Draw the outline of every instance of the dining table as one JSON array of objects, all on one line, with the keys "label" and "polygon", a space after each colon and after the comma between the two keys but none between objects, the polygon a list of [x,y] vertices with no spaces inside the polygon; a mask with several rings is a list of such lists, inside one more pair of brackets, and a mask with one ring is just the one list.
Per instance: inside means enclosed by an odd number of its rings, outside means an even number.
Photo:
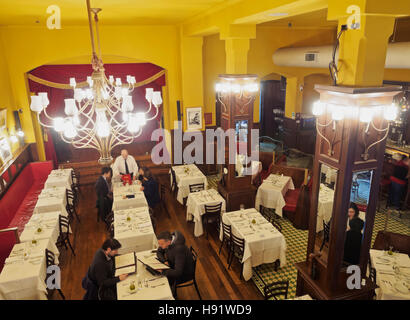
[{"label": "dining table", "polygon": [[370,249],[370,261],[372,266],[376,271],[376,283],[379,288],[376,291],[376,300],[410,300],[410,260],[409,255],[391,251],[391,252],[382,250]]},{"label": "dining table", "polygon": [[54,212],[49,212],[41,214],[33,214],[28,222],[24,227],[24,229],[20,236],[20,242],[30,242],[33,240],[51,239],[53,243],[56,243],[60,233],[59,226],[59,216],[63,214],[59,210]]},{"label": "dining table", "polygon": [[[223,223],[231,226],[232,234],[240,238],[245,240],[244,252],[242,261],[243,265],[243,277],[246,281],[252,278],[252,267],[267,263],[272,263],[279,259],[281,268],[286,265],[286,241],[284,235],[278,230],[268,221],[254,208],[229,212],[225,212],[222,216]],[[220,239],[223,240],[223,228],[220,228]]]},{"label": "dining table", "polygon": [[328,187],[324,184],[320,184],[319,191],[318,201],[317,218],[316,231],[317,233],[323,230],[323,220],[326,223],[331,219],[333,210],[334,192],[334,190]]},{"label": "dining table", "polygon": [[203,233],[202,215],[205,214],[205,205],[217,205],[222,202],[221,209],[221,213],[224,213],[226,210],[226,202],[224,198],[219,194],[217,190],[213,189],[209,189],[198,192],[189,193],[186,205],[187,205],[186,221],[194,221],[194,235],[197,237],[201,236]]},{"label": "dining table", "polygon": [[69,215],[66,210],[67,199],[66,196],[66,187],[52,187],[47,189],[43,189],[38,198],[36,205],[34,209],[34,213],[36,214],[59,211],[65,216]]},{"label": "dining table", "polygon": [[113,204],[112,208],[113,211],[125,209],[136,208],[141,207],[148,208],[148,204],[146,200],[145,195],[143,191],[141,191],[141,186],[135,182],[131,185],[122,185],[118,183],[113,185]]},{"label": "dining table", "polygon": [[15,244],[9,256],[5,261],[5,264],[0,274],[0,300],[47,300],[47,290],[45,281],[47,273],[45,249],[52,251],[55,256],[55,264],[58,265],[59,252],[53,240],[49,239],[39,239],[34,245],[31,241]]},{"label": "dining table", "polygon": [[[166,277],[153,275],[147,271],[145,267],[139,259],[143,258],[148,258],[156,254],[149,251],[136,252],[137,264],[137,272],[128,276],[126,279],[117,283],[117,300],[174,300],[169,283]],[[136,288],[134,290],[130,290],[131,284]]]},{"label": "dining table", "polygon": [[139,207],[137,208],[133,208],[122,210],[118,210],[114,211],[114,238],[118,240],[121,244],[121,247],[118,253],[123,254],[131,252],[137,252],[157,248],[157,239],[152,224],[148,208],[146,207]]},{"label": "dining table", "polygon": [[257,191],[255,202],[255,208],[259,211],[261,205],[266,208],[275,209],[276,214],[282,217],[282,210],[286,203],[284,197],[288,190],[293,190],[295,189],[292,178],[288,176],[274,174],[270,174],[263,182],[259,187]]},{"label": "dining table", "polygon": [[49,175],[45,183],[44,188],[47,189],[55,187],[63,187],[67,189],[71,190],[71,186],[73,182],[72,179],[72,169],[70,168],[68,169],[60,169],[52,170]]},{"label": "dining table", "polygon": [[[171,168],[175,171],[176,183],[178,187],[177,199],[182,205],[185,197],[186,199],[190,192],[189,186],[195,184],[204,183],[204,189],[207,190],[208,182],[206,177],[199,169],[195,164],[184,165],[174,166]],[[171,173],[171,186],[172,184],[172,175]]]}]

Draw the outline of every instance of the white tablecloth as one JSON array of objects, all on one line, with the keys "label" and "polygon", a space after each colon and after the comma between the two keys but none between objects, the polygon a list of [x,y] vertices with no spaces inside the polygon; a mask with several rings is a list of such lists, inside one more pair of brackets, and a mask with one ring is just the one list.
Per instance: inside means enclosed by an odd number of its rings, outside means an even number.
[{"label": "white tablecloth", "polygon": [[[114,191],[113,204],[113,211],[134,208],[148,208],[148,204],[144,195],[143,191],[140,191],[139,188],[132,186],[132,187],[121,189]],[[134,195],[134,198],[126,198],[126,195]]]},{"label": "white tablecloth", "polygon": [[226,203],[223,197],[214,189],[210,189],[199,192],[191,193],[188,195],[187,206],[187,215],[186,217],[187,221],[191,221],[193,218],[195,225],[194,230],[194,234],[197,238],[203,234],[202,216],[205,212],[205,205],[216,205],[222,202],[221,212],[226,212]]},{"label": "white tablecloth", "polygon": [[57,170],[52,170],[47,179],[44,188],[47,188],[45,189],[56,187],[63,187],[71,190],[72,179],[71,175],[72,169],[59,169]]},{"label": "white tablecloth", "polygon": [[[47,300],[46,294],[47,294],[45,281],[46,277],[46,266],[45,249],[47,248],[55,254],[55,263],[58,264],[58,260],[59,252],[52,240],[43,239],[45,240],[39,240],[36,246],[33,246],[28,242],[16,244],[13,248],[0,275],[0,299],[13,300]],[[28,258],[25,261],[22,254],[27,253]]]},{"label": "white tablecloth", "polygon": [[142,208],[135,208],[124,210],[120,210],[114,211],[114,237],[120,242],[122,246],[119,250],[120,255],[131,252],[137,252],[156,248],[157,244],[157,239],[154,232],[149,213],[148,208],[144,207]]},{"label": "white tablecloth", "polygon": [[[252,268],[265,263],[272,263],[278,259],[280,260],[280,266],[283,267],[286,263],[286,244],[285,237],[255,209],[251,208],[251,209],[242,210],[224,213],[222,219],[224,223],[232,226],[232,233],[236,236],[245,239],[245,245],[244,256],[242,262],[244,264],[243,273],[244,280],[249,280],[252,276]],[[223,231],[221,227],[220,239],[222,240]],[[256,224],[252,224],[252,220],[255,220]]]},{"label": "white tablecloth", "polygon": [[275,213],[280,216],[282,216],[282,209],[286,204],[284,198],[285,195],[288,190],[294,190],[294,185],[291,177],[272,174],[266,178],[258,189],[255,202],[255,208],[260,211],[260,205],[269,208],[275,209]]},{"label": "white tablecloth", "polygon": [[316,232],[319,232],[323,230],[323,221],[324,219],[326,223],[331,219],[332,215],[334,196],[334,191],[323,184],[321,184],[320,187],[319,191],[318,204],[318,208],[317,221]]},{"label": "white tablecloth", "polygon": [[[201,172],[197,166],[193,164],[186,165],[174,166],[172,168],[175,172],[176,177],[176,181],[178,188],[177,200],[183,205],[183,199],[187,197],[190,192],[189,185],[195,184],[204,183],[204,188],[206,191],[208,183],[206,176]],[[172,184],[172,174],[171,176],[171,186]]]},{"label": "white tablecloth", "polygon": [[66,197],[66,187],[57,187],[55,188],[53,187],[48,189],[43,189],[38,198],[34,211],[35,214],[43,213],[60,211],[65,216],[67,216],[66,205],[67,202]]},{"label": "white tablecloth", "polygon": [[[30,242],[34,239],[38,240],[41,239],[51,239],[53,243],[56,243],[59,235],[59,216],[62,215],[61,212],[49,212],[41,214],[34,214],[25,226],[24,230],[20,236],[20,242]],[[40,227],[41,232],[37,232]]]},{"label": "white tablecloth", "polygon": [[337,170],[329,167],[323,164],[322,165],[322,173],[326,174],[325,175],[325,180],[327,184],[329,184],[333,182],[336,182],[337,176]]},{"label": "white tablecloth", "polygon": [[[166,277],[159,277],[151,275],[145,268],[143,264],[137,260],[137,274],[131,275],[124,280],[117,283],[117,299],[120,300],[174,300],[168,281]],[[130,293],[129,289],[131,282],[134,282],[135,287],[138,288],[135,293]],[[145,251],[136,253],[137,258],[143,255],[151,255],[151,251]],[[138,278],[142,283],[141,288],[139,288],[138,283]],[[148,287],[145,287],[144,283],[147,283]]]},{"label": "white tablecloth", "polygon": [[[245,156],[241,154],[237,154],[236,158],[236,162],[235,169],[238,175],[239,176],[243,176],[244,166],[243,164],[245,160]],[[262,171],[262,163],[259,161],[251,161],[252,171],[252,180],[256,177],[258,173]]]},{"label": "white tablecloth", "polygon": [[[371,249],[370,252],[370,257],[372,265],[376,270],[376,284],[380,287],[376,291],[378,301],[379,300],[410,300],[410,257],[406,254],[395,253],[392,255],[388,255],[386,251]],[[407,294],[402,292],[396,288],[400,284],[408,288]]]}]

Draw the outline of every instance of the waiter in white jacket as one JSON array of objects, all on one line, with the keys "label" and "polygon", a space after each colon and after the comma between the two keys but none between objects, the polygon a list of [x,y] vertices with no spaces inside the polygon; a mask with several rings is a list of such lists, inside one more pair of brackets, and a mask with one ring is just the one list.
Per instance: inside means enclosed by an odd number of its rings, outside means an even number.
[{"label": "waiter in white jacket", "polygon": [[116,177],[123,175],[130,174],[132,179],[134,180],[137,178],[138,174],[138,166],[136,162],[134,157],[129,155],[127,150],[123,149],[122,151],[121,149],[121,155],[117,157],[112,167],[113,171],[113,176]]}]

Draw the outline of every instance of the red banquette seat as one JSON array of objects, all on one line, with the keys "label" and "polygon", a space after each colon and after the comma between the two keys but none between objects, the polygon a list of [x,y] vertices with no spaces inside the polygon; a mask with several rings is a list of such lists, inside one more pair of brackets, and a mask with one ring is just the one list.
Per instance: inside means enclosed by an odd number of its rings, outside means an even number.
[{"label": "red banquette seat", "polygon": [[[13,182],[4,195],[0,200],[0,230],[10,228],[17,227],[19,235],[23,230],[25,225],[29,220],[33,212],[39,195],[49,174],[53,168],[52,160],[42,162],[32,162],[28,163]],[[13,240],[14,236],[14,232],[2,232],[0,238],[0,270],[2,269],[4,262],[11,250],[14,244]]]}]

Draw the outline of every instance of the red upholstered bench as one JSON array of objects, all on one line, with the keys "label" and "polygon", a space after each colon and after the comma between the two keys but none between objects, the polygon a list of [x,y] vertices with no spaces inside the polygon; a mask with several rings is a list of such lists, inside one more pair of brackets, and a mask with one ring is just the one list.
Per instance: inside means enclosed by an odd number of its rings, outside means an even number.
[{"label": "red upholstered bench", "polygon": [[[32,162],[27,165],[13,182],[5,194],[0,200],[0,230],[3,229],[17,227],[19,235],[23,230],[25,225],[29,220],[34,210],[38,197],[42,190],[45,182],[49,174],[53,168],[53,164],[50,160],[43,162]],[[0,245],[0,269],[2,269],[4,262],[13,246],[10,247],[10,235],[7,235],[5,241],[1,238]]]}]

